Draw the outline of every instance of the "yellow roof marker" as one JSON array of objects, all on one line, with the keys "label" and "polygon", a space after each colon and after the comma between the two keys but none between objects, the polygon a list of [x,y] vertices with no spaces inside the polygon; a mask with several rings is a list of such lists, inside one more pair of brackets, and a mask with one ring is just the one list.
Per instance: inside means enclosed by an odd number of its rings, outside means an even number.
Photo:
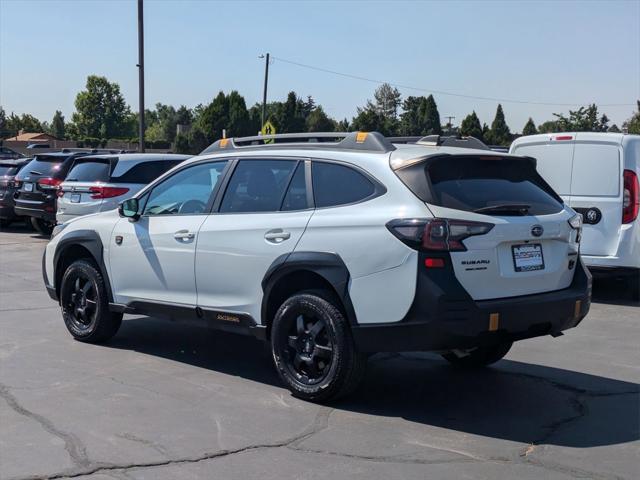
[{"label": "yellow roof marker", "polygon": [[489,331],[494,331],[498,330],[499,326],[499,313],[492,313],[490,314],[489,323]]},{"label": "yellow roof marker", "polygon": [[366,132],[357,132],[356,139],[356,143],[363,143],[365,142],[368,135],[368,133]]},{"label": "yellow roof marker", "polygon": [[226,148],[227,145],[229,140],[228,138],[224,138],[220,140],[220,148]]}]

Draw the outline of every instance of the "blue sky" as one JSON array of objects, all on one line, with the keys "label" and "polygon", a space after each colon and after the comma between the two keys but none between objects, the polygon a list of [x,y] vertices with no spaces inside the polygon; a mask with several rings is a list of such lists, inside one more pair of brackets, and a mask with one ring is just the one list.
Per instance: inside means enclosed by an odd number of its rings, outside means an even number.
[{"label": "blue sky", "polygon": [[[241,2],[150,0],[145,1],[146,85],[147,107],[158,102],[191,106],[210,101],[219,90],[239,90],[249,105],[261,100],[264,64],[257,56],[266,51],[277,57],[332,70],[414,87],[478,96],[559,104],[631,104],[601,108],[618,126],[631,115],[636,99],[640,99],[640,1],[578,2],[330,2]],[[120,84],[128,104],[137,110],[137,21],[135,0],[94,0],[60,1],[0,0],[0,102],[7,112],[28,112],[49,121],[57,108],[70,118],[76,93],[83,88],[88,74],[101,74]],[[302,68],[276,60],[271,64],[269,99],[282,99],[290,89],[301,95],[312,95],[332,117],[350,119],[372,94],[377,84]],[[454,115],[456,125],[474,109],[483,122],[491,123],[498,102],[434,94],[442,116]],[[513,131],[520,131],[530,115],[538,124],[572,107],[522,104],[503,102],[506,118]],[[404,96],[427,93],[399,88]]]}]

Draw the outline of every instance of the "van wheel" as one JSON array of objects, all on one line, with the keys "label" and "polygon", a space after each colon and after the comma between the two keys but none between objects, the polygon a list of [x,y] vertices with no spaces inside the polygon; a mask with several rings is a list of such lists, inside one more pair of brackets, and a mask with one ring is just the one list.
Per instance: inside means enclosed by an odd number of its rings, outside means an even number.
[{"label": "van wheel", "polygon": [[31,217],[30,220],[33,227],[37,232],[43,235],[51,235],[54,225],[44,220],[39,218]]},{"label": "van wheel", "polygon": [[324,402],[348,395],[357,388],[364,376],[368,356],[356,351],[346,319],[337,306],[333,303],[313,292],[296,294],[285,301],[278,310],[274,319],[271,332],[271,345],[274,362],[280,376],[294,396],[313,402]]},{"label": "van wheel", "polygon": [[60,300],[63,318],[67,329],[76,340],[89,343],[98,343],[106,341],[115,335],[122,323],[122,314],[113,313],[109,311],[107,292],[102,275],[92,263],[84,259],[73,262],[64,273],[61,284],[60,295]]},{"label": "van wheel", "polygon": [[503,358],[509,351],[514,342],[507,341],[491,346],[483,346],[468,350],[458,350],[449,352],[441,355],[454,366],[462,368],[478,368],[492,364]]}]

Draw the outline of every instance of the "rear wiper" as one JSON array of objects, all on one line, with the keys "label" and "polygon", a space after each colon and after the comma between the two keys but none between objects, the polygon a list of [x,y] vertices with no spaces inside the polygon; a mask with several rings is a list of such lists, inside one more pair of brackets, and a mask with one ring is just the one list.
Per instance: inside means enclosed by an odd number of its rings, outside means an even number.
[{"label": "rear wiper", "polygon": [[479,208],[472,211],[478,213],[485,213],[508,212],[515,212],[519,213],[523,215],[527,213],[531,206],[526,204],[500,204]]},{"label": "rear wiper", "polygon": [[76,178],[68,178],[64,180],[67,182],[72,181],[78,181],[78,179]]},{"label": "rear wiper", "polygon": [[36,171],[30,171],[30,174],[37,175],[42,175],[42,172]]}]

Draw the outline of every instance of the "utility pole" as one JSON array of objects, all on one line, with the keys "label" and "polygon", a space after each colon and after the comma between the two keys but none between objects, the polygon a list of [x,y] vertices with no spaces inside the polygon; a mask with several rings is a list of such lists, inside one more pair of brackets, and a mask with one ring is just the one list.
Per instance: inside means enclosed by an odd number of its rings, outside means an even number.
[{"label": "utility pole", "polygon": [[451,129],[453,127],[452,122],[452,120],[456,118],[455,116],[446,116],[443,118],[447,118],[448,120],[447,126],[448,124]]},{"label": "utility pole", "polygon": [[261,130],[264,125],[266,120],[266,106],[267,96],[268,80],[269,64],[270,54],[266,52],[266,56],[261,54],[260,58],[265,58],[265,75],[264,79],[263,102],[262,107],[261,124]]},{"label": "utility pole", "polygon": [[139,70],[139,152],[145,152],[145,144],[144,140],[145,134],[145,123],[144,116],[145,112],[144,91],[144,41],[143,18],[143,0],[138,0],[138,52],[139,60],[137,66]]}]

